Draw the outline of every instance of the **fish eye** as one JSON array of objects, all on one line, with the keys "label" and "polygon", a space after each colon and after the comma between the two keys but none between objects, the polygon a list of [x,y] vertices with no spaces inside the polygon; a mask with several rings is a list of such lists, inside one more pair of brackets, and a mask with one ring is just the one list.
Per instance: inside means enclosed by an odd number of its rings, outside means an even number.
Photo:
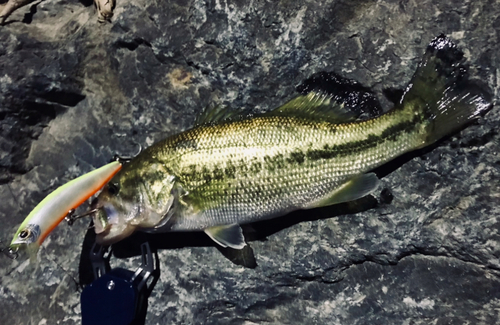
[{"label": "fish eye", "polygon": [[117,184],[112,183],[108,184],[108,193],[113,196],[118,194],[119,192],[119,188],[118,184]]},{"label": "fish eye", "polygon": [[22,230],[19,234],[19,238],[21,239],[25,239],[29,237],[30,237],[31,233],[32,232],[28,229],[24,229],[26,230]]}]

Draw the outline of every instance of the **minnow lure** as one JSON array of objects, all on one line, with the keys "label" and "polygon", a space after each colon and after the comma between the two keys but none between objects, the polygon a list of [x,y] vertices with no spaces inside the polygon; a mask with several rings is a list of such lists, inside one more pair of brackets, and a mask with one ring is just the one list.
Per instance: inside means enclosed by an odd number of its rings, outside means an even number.
[{"label": "minnow lure", "polygon": [[491,97],[488,91],[466,80],[462,53],[446,36],[439,36],[430,43],[424,57],[400,101],[387,113],[367,120],[356,120],[331,91],[343,85],[330,80],[317,80],[318,87],[265,114],[235,117],[225,111],[208,111],[195,127],[154,144],[129,162],[105,187],[95,202],[96,212],[94,216],[98,244],[111,244],[128,236],[137,230],[150,231],[203,231],[218,244],[240,250],[246,245],[240,225],[281,216],[295,210],[316,208],[355,200],[374,192],[379,184],[377,176],[370,171],[407,152],[425,147],[458,130],[491,107]]},{"label": "minnow lure", "polygon": [[68,214],[71,211],[79,206],[99,190],[121,169],[122,165],[119,161],[114,161],[100,168],[83,175],[61,186],[51,193],[36,206],[19,227],[6,253],[13,258],[17,257],[17,252],[20,247],[25,247],[31,257],[35,256],[41,244],[50,233]]}]

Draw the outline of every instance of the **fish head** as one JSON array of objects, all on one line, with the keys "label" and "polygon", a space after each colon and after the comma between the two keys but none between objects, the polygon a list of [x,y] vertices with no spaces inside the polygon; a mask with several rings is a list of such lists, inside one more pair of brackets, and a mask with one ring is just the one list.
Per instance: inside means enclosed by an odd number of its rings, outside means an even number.
[{"label": "fish head", "polygon": [[165,218],[173,204],[174,198],[172,191],[175,181],[175,177],[169,173],[161,163],[143,163],[139,164],[131,162],[122,169],[104,188],[92,204],[92,209],[96,210],[93,216],[97,243],[104,245],[111,245],[129,236],[138,229],[153,228],[159,224]]}]

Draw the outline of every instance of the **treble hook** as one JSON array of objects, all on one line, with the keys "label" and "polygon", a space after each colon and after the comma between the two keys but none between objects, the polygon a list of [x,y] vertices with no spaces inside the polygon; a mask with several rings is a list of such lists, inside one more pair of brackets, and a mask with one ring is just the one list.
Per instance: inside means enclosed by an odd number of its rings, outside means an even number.
[{"label": "treble hook", "polygon": [[73,225],[74,222],[79,219],[92,214],[98,211],[100,209],[98,208],[94,208],[82,214],[78,215],[74,215],[75,210],[74,209],[70,210],[65,218],[65,219],[70,226]]},{"label": "treble hook", "polygon": [[137,154],[130,156],[121,156],[117,154],[115,154],[112,161],[117,161],[121,163],[127,163],[131,161],[134,158],[141,153],[143,149],[141,144],[139,143],[138,142],[139,150]]},{"label": "treble hook", "polygon": [[[12,259],[17,259],[19,255],[18,252],[18,248],[13,248],[9,246],[6,247],[1,249],[0,248],[0,252],[4,253],[6,256]],[[0,242],[1,244],[1,240]]]}]

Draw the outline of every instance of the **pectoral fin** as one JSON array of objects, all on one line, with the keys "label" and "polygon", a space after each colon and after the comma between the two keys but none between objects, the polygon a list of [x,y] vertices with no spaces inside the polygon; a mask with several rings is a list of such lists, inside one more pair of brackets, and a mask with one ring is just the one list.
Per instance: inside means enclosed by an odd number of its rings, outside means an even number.
[{"label": "pectoral fin", "polygon": [[204,229],[204,231],[210,238],[223,247],[229,247],[235,249],[242,249],[246,245],[241,227],[237,224],[232,224],[230,225],[226,225],[216,226]]},{"label": "pectoral fin", "polygon": [[378,187],[380,181],[379,180],[375,173],[369,173],[360,175],[352,179],[344,184],[338,189],[318,200],[313,202],[304,208],[306,209],[327,206],[340,203],[352,201],[356,200],[369,194],[375,191]]}]

